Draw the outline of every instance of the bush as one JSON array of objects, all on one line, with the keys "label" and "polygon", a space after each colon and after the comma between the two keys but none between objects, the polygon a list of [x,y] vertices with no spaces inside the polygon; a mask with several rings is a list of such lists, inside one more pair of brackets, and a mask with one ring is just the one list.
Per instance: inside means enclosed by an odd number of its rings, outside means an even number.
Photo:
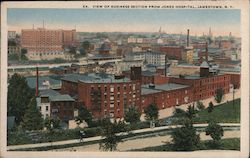
[{"label": "bush", "polygon": [[207,108],[209,113],[211,113],[213,111],[214,107],[213,103],[211,102],[210,101],[208,108]]},{"label": "bush", "polygon": [[198,110],[202,110],[206,108],[205,107],[204,105],[201,101],[197,101],[196,104],[196,105],[198,109]]}]

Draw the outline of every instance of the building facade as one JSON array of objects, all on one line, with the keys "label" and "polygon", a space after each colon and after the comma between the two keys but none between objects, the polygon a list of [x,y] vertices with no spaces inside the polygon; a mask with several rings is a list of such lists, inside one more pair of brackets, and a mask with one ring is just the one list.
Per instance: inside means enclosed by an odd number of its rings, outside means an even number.
[{"label": "building facade", "polygon": [[164,52],[166,55],[167,53],[168,58],[172,59],[181,60],[182,60],[182,53],[184,50],[184,48],[180,46],[160,46],[159,49],[159,51]]},{"label": "building facade", "polygon": [[66,94],[66,93],[72,96],[77,96],[77,101],[78,105],[83,104],[91,111],[94,118],[102,118],[104,117],[119,118],[123,117],[126,109],[130,106],[135,105],[140,111],[140,98],[141,94],[140,81],[138,80],[131,80],[127,78],[121,78],[110,75],[103,76],[91,73],[93,74],[85,74],[70,76],[62,79],[62,87],[61,92]]},{"label": "building facade", "polygon": [[54,30],[42,28],[37,28],[39,29],[25,29],[21,30],[21,47],[27,49],[27,57],[32,60],[38,60],[45,59],[43,60],[49,59],[47,60],[58,58],[64,58],[63,49],[64,46],[68,46],[74,43],[75,39],[75,30]]},{"label": "building facade", "polygon": [[142,108],[143,109],[148,106],[148,105],[153,103],[157,105],[158,109],[160,110],[171,107],[189,103],[193,101],[193,90],[191,86],[179,84],[169,83],[163,83],[165,84],[151,85],[143,85],[142,88],[141,98],[142,98],[141,104]]},{"label": "building facade", "polygon": [[128,60],[142,60],[147,64],[151,64],[156,66],[160,66],[165,65],[165,54],[160,52],[156,52],[149,50],[145,51],[139,52],[130,52],[125,54],[125,59]]}]

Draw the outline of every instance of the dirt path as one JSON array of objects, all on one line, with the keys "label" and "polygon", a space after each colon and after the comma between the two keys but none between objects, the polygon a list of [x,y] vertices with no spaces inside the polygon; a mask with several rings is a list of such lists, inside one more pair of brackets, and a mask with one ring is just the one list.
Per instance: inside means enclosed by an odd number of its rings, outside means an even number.
[{"label": "dirt path", "polygon": [[[165,144],[167,142],[171,141],[171,136],[169,135],[165,135],[163,136],[159,136],[144,138],[129,140],[119,143],[117,147],[118,151],[124,151],[134,149],[138,149],[152,146],[156,146]],[[75,147],[63,149],[58,149],[53,151],[83,151],[87,152],[96,151],[100,151],[99,148],[99,144],[95,144],[91,145],[78,147]],[[223,138],[239,138],[240,136],[240,131],[238,130],[234,131],[225,131],[224,134]],[[211,137],[205,135],[205,132],[201,132],[200,135],[201,140],[211,140]]]}]

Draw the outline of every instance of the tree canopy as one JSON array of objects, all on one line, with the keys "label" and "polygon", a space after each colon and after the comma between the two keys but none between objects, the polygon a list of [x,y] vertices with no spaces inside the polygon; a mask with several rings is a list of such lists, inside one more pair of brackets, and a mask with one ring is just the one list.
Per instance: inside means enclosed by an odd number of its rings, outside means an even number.
[{"label": "tree canopy", "polygon": [[99,148],[105,151],[113,151],[117,150],[117,147],[118,143],[122,141],[121,137],[116,134],[122,131],[122,129],[125,129],[125,123],[121,121],[117,122],[118,121],[114,121],[114,123],[110,122],[109,118],[107,118],[103,120],[102,123],[101,128],[102,126],[102,134],[101,134],[103,138],[99,144]]},{"label": "tree canopy", "polygon": [[55,129],[59,129],[60,127],[61,120],[59,118],[55,118],[47,117],[46,118],[44,122],[44,126],[45,126],[47,130],[52,131]]},{"label": "tree canopy", "polygon": [[172,137],[172,141],[173,145],[172,146],[173,150],[178,151],[190,151],[195,150],[198,146],[200,142],[200,138],[199,134],[196,134],[196,130],[193,126],[191,120],[189,120],[187,119],[183,127],[177,128],[173,130],[171,137]]},{"label": "tree canopy", "polygon": [[125,112],[125,116],[124,117],[125,121],[131,123],[129,124],[133,124],[136,123],[140,121],[140,117],[141,115],[140,113],[135,106],[130,106],[128,110],[128,111]]},{"label": "tree canopy", "polygon": [[78,111],[78,117],[81,121],[82,123],[83,120],[90,126],[92,122],[92,115],[90,111],[89,111],[85,105],[81,104],[80,105]]},{"label": "tree canopy", "polygon": [[25,111],[28,107],[29,104],[31,100],[35,95],[35,92],[28,86],[27,82],[24,77],[23,77],[18,74],[15,74],[10,78],[8,87],[7,112],[8,116],[15,116],[15,122],[18,126],[22,121],[25,113]]},{"label": "tree canopy", "polygon": [[214,107],[213,103],[211,102],[209,102],[208,111],[210,113],[213,111]]},{"label": "tree canopy", "polygon": [[34,98],[32,98],[30,104],[29,104],[24,116],[23,121],[21,124],[23,129],[30,131],[35,130],[41,130],[43,127],[43,120],[42,115],[38,109],[36,103],[36,99]]},{"label": "tree canopy", "polygon": [[208,127],[205,129],[206,135],[210,135],[213,140],[215,144],[218,144],[221,139],[221,138],[224,134],[224,130],[223,129],[218,123],[213,120],[211,122],[210,120]]},{"label": "tree canopy", "polygon": [[158,116],[159,114],[157,105],[154,103],[151,104],[144,109],[145,117],[147,120],[157,120],[158,118]]},{"label": "tree canopy", "polygon": [[224,93],[222,88],[220,88],[216,90],[215,93],[215,99],[217,103],[220,103],[222,100]]}]

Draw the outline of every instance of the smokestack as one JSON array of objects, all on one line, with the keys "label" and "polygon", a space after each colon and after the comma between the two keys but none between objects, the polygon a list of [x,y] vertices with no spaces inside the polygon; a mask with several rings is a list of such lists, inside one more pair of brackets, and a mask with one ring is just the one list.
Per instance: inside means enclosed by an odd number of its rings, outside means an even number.
[{"label": "smokestack", "polygon": [[39,89],[38,91],[39,87],[39,79],[38,66],[36,66],[36,95],[38,98]]},{"label": "smokestack", "polygon": [[165,55],[165,76],[167,76],[167,55]]},{"label": "smokestack", "polygon": [[189,47],[189,29],[187,29],[187,47]]},{"label": "smokestack", "polygon": [[206,62],[208,62],[208,43],[206,41]]}]

